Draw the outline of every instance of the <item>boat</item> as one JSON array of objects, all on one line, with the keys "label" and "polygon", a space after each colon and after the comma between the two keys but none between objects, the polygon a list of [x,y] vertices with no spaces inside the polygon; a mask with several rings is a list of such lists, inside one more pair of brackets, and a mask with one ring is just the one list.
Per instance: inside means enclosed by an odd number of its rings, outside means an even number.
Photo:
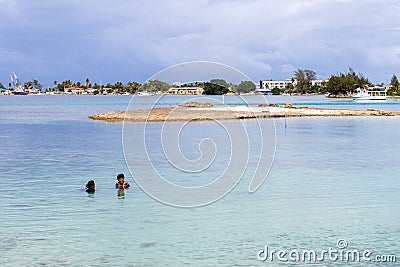
[{"label": "boat", "polygon": [[387,99],[386,92],[384,87],[370,87],[366,88],[358,88],[356,89],[356,93],[351,95],[352,99],[356,101],[359,100],[385,100]]},{"label": "boat", "polygon": [[23,91],[13,91],[13,94],[16,95],[27,95],[27,93]]},{"label": "boat", "polygon": [[12,84],[14,88],[13,94],[16,95],[27,95],[27,92],[25,92],[25,89],[21,84],[17,75],[16,75],[14,71],[11,76],[10,76]]}]

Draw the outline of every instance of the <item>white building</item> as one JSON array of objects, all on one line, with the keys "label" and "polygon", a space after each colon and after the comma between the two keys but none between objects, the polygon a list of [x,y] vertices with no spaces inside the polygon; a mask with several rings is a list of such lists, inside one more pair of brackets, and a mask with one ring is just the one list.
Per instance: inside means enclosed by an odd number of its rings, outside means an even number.
[{"label": "white building", "polygon": [[325,83],[329,81],[327,80],[312,80],[311,83],[312,86],[317,85],[318,86],[322,86],[323,83],[325,82]]},{"label": "white building", "polygon": [[[295,79],[287,79],[285,80],[260,80],[260,89],[268,89],[272,90],[274,88],[282,89],[286,89],[289,85],[293,85],[295,88],[297,84],[297,80]],[[312,80],[311,83],[312,86],[316,85],[318,86],[322,86],[323,83],[328,81],[326,80]]]},{"label": "white building", "polygon": [[287,85],[292,84],[294,84],[291,79],[288,79],[284,80],[260,80],[260,89],[270,89],[270,90],[274,88],[283,89],[287,88]]}]

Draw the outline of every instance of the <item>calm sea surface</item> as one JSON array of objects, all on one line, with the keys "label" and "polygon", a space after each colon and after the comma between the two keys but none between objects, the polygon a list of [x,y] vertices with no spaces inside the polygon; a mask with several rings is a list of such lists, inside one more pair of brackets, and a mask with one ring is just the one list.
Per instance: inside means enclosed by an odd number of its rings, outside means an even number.
[{"label": "calm sea surface", "polygon": [[[318,252],[331,248],[338,249],[336,242],[344,238],[348,244],[347,249],[370,250],[376,255],[397,255],[397,264],[358,263],[354,266],[398,266],[400,261],[400,117],[369,117],[295,118],[275,120],[276,130],[276,151],[274,163],[267,179],[258,191],[250,195],[247,190],[251,178],[247,174],[232,192],[216,203],[199,208],[185,209],[166,206],[154,200],[141,191],[135,183],[125,163],[121,138],[122,124],[88,120],[86,116],[101,112],[126,109],[131,96],[0,96],[0,266],[264,266],[287,265],[276,260],[263,262],[257,259],[257,252],[266,247],[277,250],[314,250]],[[319,96],[309,97],[280,96],[267,98],[273,103],[363,109],[369,108],[400,111],[400,101],[390,99],[384,103],[357,103],[344,99],[328,99]],[[212,133],[215,125],[209,122],[192,123],[188,133],[197,133],[194,138],[204,138],[203,134]],[[124,172],[132,187],[119,197],[114,187],[116,174]],[[162,99],[159,106],[177,105],[188,98],[171,96]],[[96,180],[96,193],[90,196],[82,189],[89,179]],[[323,266],[349,266],[349,262],[333,262],[326,258],[323,262],[309,264]],[[175,177],[189,186],[200,182],[184,173]],[[217,160],[211,170],[215,172],[224,168],[224,160]],[[151,102],[151,97],[143,97],[135,107],[140,108]],[[244,122],[250,131],[257,127],[254,120]],[[257,96],[245,98],[254,105],[261,102]],[[224,97],[227,104],[239,103],[235,97]],[[164,156],[154,153],[156,166]],[[225,140],[223,135],[215,134],[216,142]],[[168,172],[167,167],[159,163],[161,171]],[[184,147],[190,158],[191,146]],[[255,168],[255,162],[250,161],[250,168]],[[293,264],[300,267],[306,263]],[[153,124],[155,129],[161,125]]]}]

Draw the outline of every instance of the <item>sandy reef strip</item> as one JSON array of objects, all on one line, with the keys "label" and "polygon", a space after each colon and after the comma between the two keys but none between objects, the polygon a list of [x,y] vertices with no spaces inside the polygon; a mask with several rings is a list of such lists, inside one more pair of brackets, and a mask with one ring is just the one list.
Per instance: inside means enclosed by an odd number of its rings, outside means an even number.
[{"label": "sandy reef strip", "polygon": [[396,112],[376,110],[372,109],[364,110],[337,109],[323,108],[293,107],[274,107],[276,106],[267,107],[231,106],[233,107],[190,108],[184,107],[178,107],[158,108],[126,111],[116,111],[97,114],[88,117],[93,120],[101,120],[111,122],[120,122],[124,121],[139,122],[153,122],[176,121],[203,120],[218,120],[241,119],[264,118],[294,117],[313,116],[400,116],[400,112]]}]

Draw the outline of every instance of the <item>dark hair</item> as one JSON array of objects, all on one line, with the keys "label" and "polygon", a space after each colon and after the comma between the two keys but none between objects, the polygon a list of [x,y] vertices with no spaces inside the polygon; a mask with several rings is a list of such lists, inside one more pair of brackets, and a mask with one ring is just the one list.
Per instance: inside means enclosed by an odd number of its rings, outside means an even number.
[{"label": "dark hair", "polygon": [[86,187],[88,188],[95,185],[95,184],[94,180],[91,180],[87,182]]},{"label": "dark hair", "polygon": [[117,180],[121,178],[124,178],[124,174],[122,173],[121,173],[117,175]]}]

